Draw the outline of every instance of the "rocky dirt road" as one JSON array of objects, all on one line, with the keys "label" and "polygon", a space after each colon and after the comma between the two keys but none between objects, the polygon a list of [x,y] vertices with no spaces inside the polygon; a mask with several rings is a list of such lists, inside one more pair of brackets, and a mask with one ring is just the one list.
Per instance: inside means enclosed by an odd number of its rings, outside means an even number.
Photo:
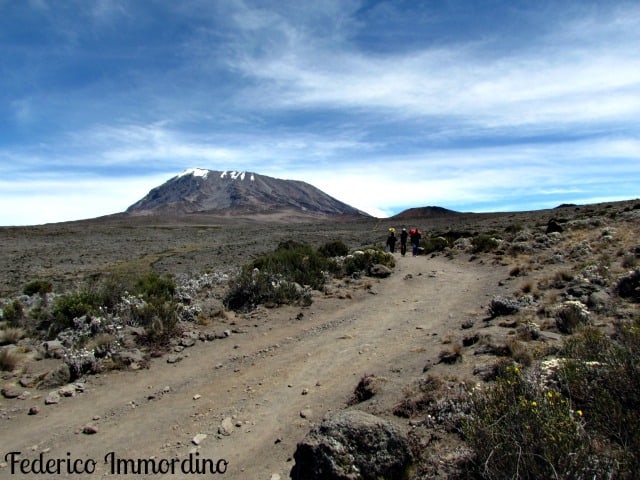
[{"label": "rocky dirt road", "polygon": [[[11,418],[4,421],[0,431],[1,478],[212,478],[212,474],[185,473],[183,460],[210,461],[226,472],[219,478],[252,479],[288,478],[297,442],[328,412],[345,408],[361,376],[372,373],[381,379],[380,393],[366,404],[354,407],[385,415],[390,405],[401,398],[403,389],[422,376],[425,363],[437,361],[445,337],[460,331],[461,322],[470,319],[482,325],[483,305],[502,288],[497,282],[509,275],[499,267],[490,267],[459,258],[399,257],[392,277],[353,285],[349,295],[316,298],[310,308],[288,307],[227,319],[236,332],[226,339],[199,343],[185,351],[184,360],[168,365],[165,357],[152,360],[150,369],[133,372],[114,372],[89,378],[84,392],[72,398],[62,398],[58,405],[45,406],[34,397],[13,403]],[[174,459],[175,474],[129,475],[111,473],[113,456],[122,459],[151,459],[164,469]],[[59,475],[11,474],[12,462],[4,455],[9,452],[22,452],[13,458],[59,462]],[[88,468],[94,473],[74,474],[68,471],[73,461],[78,468]],[[35,403],[41,406],[38,415],[26,414]],[[95,427],[95,434],[81,433],[84,426]],[[433,368],[463,368],[439,365]]]}]

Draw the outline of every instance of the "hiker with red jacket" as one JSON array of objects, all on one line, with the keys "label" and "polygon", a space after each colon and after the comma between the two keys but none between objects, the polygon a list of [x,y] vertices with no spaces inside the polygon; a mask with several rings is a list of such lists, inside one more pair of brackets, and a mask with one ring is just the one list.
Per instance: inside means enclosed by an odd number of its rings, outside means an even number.
[{"label": "hiker with red jacket", "polygon": [[412,250],[413,256],[417,256],[422,232],[418,229],[416,228],[412,228],[409,232],[410,240],[411,238]]}]

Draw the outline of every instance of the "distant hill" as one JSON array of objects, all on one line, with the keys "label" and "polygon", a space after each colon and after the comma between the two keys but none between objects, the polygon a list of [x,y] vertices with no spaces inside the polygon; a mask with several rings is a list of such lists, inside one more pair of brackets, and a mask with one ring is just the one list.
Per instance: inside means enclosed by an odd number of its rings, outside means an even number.
[{"label": "distant hill", "polygon": [[436,206],[428,206],[424,207],[418,207],[405,210],[389,218],[398,220],[414,218],[444,217],[461,215],[461,213],[459,212]]},{"label": "distant hill", "polygon": [[286,212],[297,215],[322,216],[348,216],[369,217],[371,216],[330,196],[310,184],[300,181],[279,179],[250,172],[216,171],[194,168],[185,171],[150,191],[146,196],[129,207],[125,212],[130,214],[163,215],[203,214],[236,215],[273,214],[277,212]]}]

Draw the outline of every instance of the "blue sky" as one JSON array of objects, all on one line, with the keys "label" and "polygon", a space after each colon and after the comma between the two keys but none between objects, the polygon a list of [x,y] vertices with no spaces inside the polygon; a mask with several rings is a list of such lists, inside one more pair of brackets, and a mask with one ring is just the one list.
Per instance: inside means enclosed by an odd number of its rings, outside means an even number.
[{"label": "blue sky", "polygon": [[591,203],[640,197],[640,2],[607,1],[433,0],[427,1],[289,0],[0,0],[0,225],[26,225],[89,218],[123,211],[153,188],[190,167],[244,171],[309,182],[334,197],[377,216],[388,216],[409,207],[435,205],[461,211],[506,211],[548,208],[564,203]]}]

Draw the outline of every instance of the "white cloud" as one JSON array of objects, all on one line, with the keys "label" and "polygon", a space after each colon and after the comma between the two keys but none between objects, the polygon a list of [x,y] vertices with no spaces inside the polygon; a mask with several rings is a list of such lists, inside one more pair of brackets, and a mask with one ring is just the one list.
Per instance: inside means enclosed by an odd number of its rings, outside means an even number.
[{"label": "white cloud", "polygon": [[0,224],[4,226],[15,225],[31,225],[85,219],[122,212],[131,205],[146,195],[149,190],[169,179],[164,175],[146,175],[138,177],[106,179],[102,177],[68,178],[63,177],[41,180],[29,179],[27,182],[0,180],[0,209],[2,213]]},{"label": "white cloud", "polygon": [[[5,78],[8,126],[13,128],[5,137],[28,140],[0,143],[0,206],[4,209],[0,224],[15,221],[17,205],[23,205],[22,218],[84,218],[121,211],[160,183],[189,167],[229,170],[247,170],[283,178],[306,180],[337,198],[378,216],[408,205],[479,206],[517,205],[521,196],[541,204],[549,197],[604,198],[607,190],[637,196],[632,184],[640,175],[640,54],[639,6],[633,3],[574,3],[553,7],[553,16],[535,6],[522,10],[523,30],[513,37],[511,28],[483,29],[478,21],[478,35],[450,32],[440,38],[430,30],[390,31],[390,25],[412,25],[400,7],[387,5],[371,25],[359,10],[365,3],[356,1],[291,2],[207,1],[146,6],[111,0],[88,5],[78,2],[78,12],[57,7],[57,3],[32,0],[31,22],[41,18],[34,8],[47,9],[42,51],[21,46],[11,81]],[[88,44],[105,64],[86,66]],[[167,25],[166,37],[146,36],[155,24]],[[422,26],[437,28],[439,19],[433,16]],[[430,13],[445,11],[433,3]]]}]

